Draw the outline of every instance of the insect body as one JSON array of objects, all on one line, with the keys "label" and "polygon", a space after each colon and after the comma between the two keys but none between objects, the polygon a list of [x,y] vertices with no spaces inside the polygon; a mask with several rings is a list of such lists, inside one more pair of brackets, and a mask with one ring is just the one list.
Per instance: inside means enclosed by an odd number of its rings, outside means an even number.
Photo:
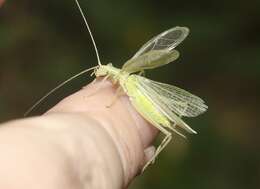
[{"label": "insect body", "polygon": [[[159,35],[145,45],[137,52],[138,56],[135,56],[123,65],[122,69],[118,69],[112,66],[112,64],[102,65],[96,69],[95,74],[97,77],[104,76],[110,79],[115,83],[119,83],[120,88],[128,95],[132,105],[145,119],[162,132],[165,136],[162,142],[157,149],[152,159],[144,166],[143,170],[151,163],[153,162],[158,155],[166,146],[172,138],[171,130],[175,132],[183,137],[185,137],[178,128],[185,130],[190,133],[197,133],[181,119],[182,116],[193,117],[198,115],[206,111],[207,107],[202,99],[184,90],[171,85],[166,84],[153,81],[138,75],[132,73],[135,72],[140,72],[146,69],[150,69],[167,64],[178,58],[179,52],[170,47],[173,43],[176,47],[186,36],[181,32],[188,32],[188,29],[184,27],[175,27]],[[158,41],[163,40],[162,37],[170,33],[173,34],[176,32],[181,33],[175,38],[166,38],[168,44],[162,43],[159,50]],[[158,50],[153,50],[157,48]],[[143,52],[148,50],[148,52]]]},{"label": "insect body", "polygon": [[158,155],[166,146],[172,138],[171,130],[182,136],[185,137],[179,129],[195,134],[196,132],[185,123],[181,118],[183,116],[190,117],[194,117],[206,111],[207,107],[202,99],[184,90],[174,86],[153,81],[133,73],[142,72],[147,69],[151,69],[165,65],[175,60],[179,57],[179,52],[174,48],[177,46],[186,38],[189,32],[189,29],[185,27],[179,27],[177,26],[166,31],[156,36],[143,45],[135,55],[123,65],[122,69],[118,69],[112,66],[112,64],[104,65],[99,65],[95,72],[96,77],[104,76],[111,79],[115,83],[119,83],[120,88],[128,95],[132,105],[145,119],[162,132],[165,136],[162,142],[157,149],[153,157],[147,163],[144,167],[143,170],[151,163],[153,162]]},{"label": "insect body", "polygon": [[175,60],[179,57],[179,52],[175,49],[187,36],[189,32],[188,28],[184,27],[174,27],[156,36],[143,45],[135,55],[123,65],[122,69],[115,68],[111,64],[103,65],[101,64],[97,48],[92,34],[83,12],[77,0],[75,0],[89,32],[95,49],[98,61],[98,66],[85,70],[74,76],[61,84],[52,90],[27,111],[28,113],[53,92],[76,77],[90,70],[94,70],[96,77],[104,77],[110,79],[115,83],[119,83],[119,89],[125,92],[135,109],[149,122],[163,133],[165,137],[157,149],[152,159],[144,166],[143,170],[151,163],[153,162],[158,155],[165,147],[168,144],[172,137],[171,130],[184,137],[183,131],[186,131],[190,133],[197,133],[193,129],[188,126],[182,119],[183,116],[190,117],[194,117],[206,111],[207,107],[202,99],[184,90],[172,85],[156,82],[136,74],[137,73],[142,73],[144,70],[151,69],[165,65]]}]

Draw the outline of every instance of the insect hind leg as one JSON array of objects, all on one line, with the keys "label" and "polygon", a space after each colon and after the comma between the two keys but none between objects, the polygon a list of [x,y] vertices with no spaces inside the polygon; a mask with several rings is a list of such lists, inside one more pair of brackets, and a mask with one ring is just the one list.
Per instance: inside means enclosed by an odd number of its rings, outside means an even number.
[{"label": "insect hind leg", "polygon": [[161,143],[156,150],[155,155],[154,153],[154,157],[151,161],[152,165],[154,163],[156,158],[159,154],[168,144],[171,140],[172,139],[172,135],[171,133],[167,131],[168,132],[167,134]]},{"label": "insect hind leg", "polygon": [[163,140],[159,146],[157,148],[155,153],[152,157],[144,166],[142,170],[142,173],[151,163],[152,165],[155,161],[155,160],[160,153],[168,144],[171,140],[172,138],[172,134],[162,126],[156,123],[153,123],[154,126],[156,126],[156,128],[160,130],[165,136]]}]

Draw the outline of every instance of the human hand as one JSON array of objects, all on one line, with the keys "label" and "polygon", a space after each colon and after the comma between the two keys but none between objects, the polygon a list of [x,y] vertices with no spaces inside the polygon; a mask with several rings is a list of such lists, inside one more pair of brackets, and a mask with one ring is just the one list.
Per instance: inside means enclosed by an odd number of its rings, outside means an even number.
[{"label": "human hand", "polygon": [[[42,116],[13,121],[1,125],[0,134],[0,148],[1,152],[0,159],[0,188],[17,188],[21,189],[38,188],[73,188],[77,189],[82,188],[98,189],[107,188],[123,188],[127,186],[140,171],[145,162],[149,160],[154,152],[154,148],[150,146],[158,131],[146,122],[135,110],[130,103],[127,96],[120,96],[111,107],[107,108],[114,97],[115,93],[115,89],[109,81],[103,83],[99,82],[90,85],[63,100]],[[4,0],[0,0],[0,6],[3,4]]]},{"label": "human hand", "polygon": [[[103,82],[98,81],[94,84],[91,84],[74,94],[66,98],[42,116],[15,121],[5,124],[7,127],[0,128],[0,149],[3,152],[0,157],[0,178],[6,178],[3,183],[0,179],[0,189],[2,184],[5,186],[15,185],[13,188],[24,186],[24,188],[33,188],[37,187],[50,188],[125,188],[140,171],[145,163],[153,154],[154,148],[150,146],[158,131],[146,122],[135,110],[132,106],[127,96],[120,96],[111,107],[107,108],[114,97],[115,93],[115,88],[109,81]],[[11,171],[15,164],[15,172]]]}]

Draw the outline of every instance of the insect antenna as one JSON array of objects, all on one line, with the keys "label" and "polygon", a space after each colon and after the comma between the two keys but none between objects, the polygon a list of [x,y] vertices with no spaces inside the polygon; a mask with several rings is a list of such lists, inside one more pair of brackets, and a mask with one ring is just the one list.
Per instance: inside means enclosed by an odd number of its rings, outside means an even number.
[{"label": "insect antenna", "polygon": [[92,42],[94,47],[98,63],[99,66],[101,66],[101,62],[100,59],[99,54],[96,43],[95,42],[94,38],[89,25],[85,16],[84,12],[83,12],[78,0],[75,0],[76,3],[82,17],[84,21],[86,27],[90,35],[91,39]]},{"label": "insect antenna", "polygon": [[63,86],[71,81],[76,78],[89,71],[96,69],[99,66],[96,66],[88,69],[86,69],[71,77],[65,81],[61,83],[56,87],[54,88],[45,95],[39,99],[36,103],[27,110],[24,114],[25,117],[29,115],[37,106],[43,102],[46,98],[59,89]]},{"label": "insect antenna", "polygon": [[90,35],[91,39],[92,42],[95,50],[96,58],[97,56],[98,66],[93,67],[88,69],[86,69],[68,79],[60,84],[56,87],[50,91],[36,102],[33,106],[28,109],[24,114],[24,116],[28,116],[37,106],[43,102],[46,98],[59,89],[63,86],[76,78],[89,71],[97,68],[102,65],[101,64],[101,63],[98,50],[92,33],[89,25],[86,19],[84,12],[83,12],[78,0],[75,0],[77,6],[84,21],[86,27]]}]

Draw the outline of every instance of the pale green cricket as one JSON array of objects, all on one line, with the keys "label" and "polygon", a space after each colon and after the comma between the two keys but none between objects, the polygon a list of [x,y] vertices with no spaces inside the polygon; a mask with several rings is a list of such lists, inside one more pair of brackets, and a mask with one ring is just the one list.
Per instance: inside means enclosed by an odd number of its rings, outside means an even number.
[{"label": "pale green cricket", "polygon": [[116,68],[110,63],[106,65],[101,64],[97,47],[93,36],[87,21],[78,1],[76,0],[75,1],[82,16],[91,38],[95,49],[98,62],[98,66],[87,69],[72,77],[55,88],[42,98],[26,112],[26,116],[30,112],[48,96],[62,86],[78,76],[91,70],[94,70],[95,77],[104,77],[104,80],[109,79],[115,84],[119,84],[118,92],[123,91],[128,96],[131,103],[136,110],[141,116],[165,135],[165,137],[150,160],[146,164],[143,168],[143,171],[149,164],[153,163],[158,154],[165,148],[172,138],[172,131],[185,138],[185,135],[180,131],[186,131],[189,133],[196,134],[196,132],[181,119],[183,116],[190,117],[198,116],[207,110],[207,106],[202,99],[186,91],[175,86],[154,81],[133,73],[143,73],[144,70],[151,69],[165,65],[175,60],[179,57],[179,52],[175,49],[187,36],[190,30],[186,27],[175,27],[165,31],[154,37],[142,46],[134,56],[125,63],[121,69]]}]

